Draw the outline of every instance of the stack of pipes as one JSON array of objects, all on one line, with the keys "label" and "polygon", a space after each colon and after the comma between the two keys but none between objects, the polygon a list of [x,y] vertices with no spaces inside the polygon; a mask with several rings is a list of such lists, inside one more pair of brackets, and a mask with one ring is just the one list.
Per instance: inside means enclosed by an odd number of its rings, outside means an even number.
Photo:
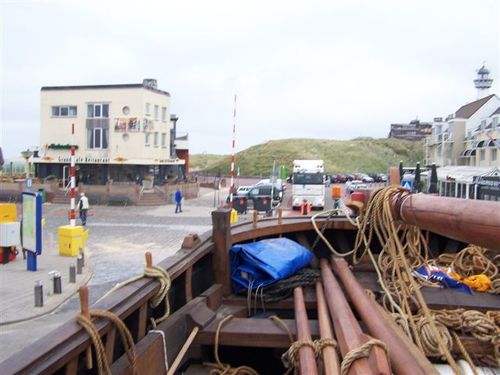
[{"label": "stack of pipes", "polygon": [[[320,332],[320,340],[330,340],[336,337],[340,356],[343,360],[342,367],[336,349],[330,345],[322,345],[322,352],[318,354],[319,358],[315,358],[314,345],[300,345],[298,352],[300,374],[316,374],[337,375],[343,373],[350,375],[363,374],[389,375],[393,373],[399,375],[422,374],[439,374],[430,362],[407,337],[402,334],[391,319],[364,290],[352,273],[344,259],[332,258],[331,264],[324,258],[321,262],[321,282],[316,283],[317,307]],[[294,302],[298,342],[312,342],[302,289],[299,287],[294,290]],[[346,294],[367,328],[370,336],[363,332],[347,300]],[[369,347],[366,353],[354,356],[352,363],[348,365],[354,352],[358,352],[361,347]],[[345,295],[336,277],[343,283]]]}]

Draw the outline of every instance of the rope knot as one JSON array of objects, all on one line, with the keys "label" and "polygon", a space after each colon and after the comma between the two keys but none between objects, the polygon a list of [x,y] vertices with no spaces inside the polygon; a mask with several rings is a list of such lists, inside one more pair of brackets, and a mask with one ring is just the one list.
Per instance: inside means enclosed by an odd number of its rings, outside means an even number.
[{"label": "rope knot", "polygon": [[160,323],[164,321],[170,314],[170,307],[168,297],[168,293],[170,289],[171,285],[171,280],[167,272],[162,268],[158,266],[154,266],[150,267],[145,267],[144,274],[145,277],[156,278],[160,283],[160,288],[157,294],[153,296],[150,302],[151,307],[154,308],[158,307],[163,300],[165,304],[165,310],[164,315],[156,319],[151,318],[151,322],[154,328]]},{"label": "rope knot", "polygon": [[385,352],[388,357],[388,352],[385,343],[375,338],[372,338],[359,347],[354,349],[350,351],[345,355],[341,365],[341,375],[347,375],[352,365],[355,361],[360,359],[369,357],[371,351],[373,347],[378,346],[382,348]]}]

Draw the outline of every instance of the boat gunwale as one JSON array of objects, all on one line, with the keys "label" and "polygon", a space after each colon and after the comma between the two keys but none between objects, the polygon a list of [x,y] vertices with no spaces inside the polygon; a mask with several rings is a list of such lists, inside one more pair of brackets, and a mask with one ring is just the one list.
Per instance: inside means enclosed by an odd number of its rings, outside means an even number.
[{"label": "boat gunwale", "polygon": [[[73,318],[0,363],[0,373],[50,374],[68,365],[71,361],[79,356],[91,343],[90,337],[76,321],[76,316]],[[142,278],[118,289],[93,305],[91,309],[107,310],[113,312],[123,321],[139,310],[143,306],[158,292],[160,285],[156,280],[149,278]],[[279,224],[277,218],[265,218],[257,221],[257,227],[250,221],[237,224],[231,227],[231,242],[235,243],[272,235],[277,235],[293,232],[314,230],[309,216],[282,218],[283,223]],[[202,258],[214,252],[215,245],[212,239],[213,231],[209,230],[199,235],[200,241],[191,249],[183,248],[156,264],[166,270],[173,281],[179,277]],[[355,229],[344,217],[337,217],[328,222],[328,228]],[[112,324],[107,321],[100,320],[95,324],[101,338],[112,328]],[[321,225],[325,219],[319,219],[317,224]]]}]

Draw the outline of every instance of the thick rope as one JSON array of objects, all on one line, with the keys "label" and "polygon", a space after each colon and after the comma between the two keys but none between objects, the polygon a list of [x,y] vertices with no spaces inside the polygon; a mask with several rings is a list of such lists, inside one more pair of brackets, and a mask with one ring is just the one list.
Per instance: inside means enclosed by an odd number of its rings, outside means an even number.
[{"label": "thick rope", "polygon": [[78,323],[86,330],[90,337],[94,346],[97,361],[98,371],[98,375],[111,375],[111,371],[106,357],[106,353],[101,339],[96,329],[91,320],[83,315],[79,315],[77,318]]},{"label": "thick rope", "polygon": [[213,368],[210,371],[210,375],[259,375],[257,371],[252,368],[248,366],[240,366],[236,368],[231,367],[229,364],[221,363],[218,352],[219,346],[219,338],[221,329],[224,324],[228,321],[234,317],[231,313],[219,321],[216,332],[214,348],[214,356],[217,363],[204,363],[205,366]]},{"label": "thick rope", "polygon": [[[420,290],[421,281],[417,282],[413,275],[413,269],[425,262],[428,255],[428,250],[425,240],[417,227],[405,225],[397,225],[392,214],[391,200],[396,200],[396,206],[401,207],[407,191],[395,185],[374,192],[363,217],[358,218],[358,232],[353,250],[344,254],[336,252],[312,222],[314,227],[329,249],[337,256],[353,255],[353,263],[357,263],[367,251],[378,273],[380,283],[390,303],[392,312],[396,311],[403,317],[408,319],[407,334],[414,339],[417,345],[423,350],[418,328],[410,306],[415,305],[420,308],[420,312],[427,320],[432,333],[437,339],[437,344],[439,351],[446,359],[455,372],[459,373],[459,368],[435,323]],[[383,247],[376,262],[369,248],[374,234],[378,237],[379,242]],[[384,275],[379,272],[378,268],[384,270]]]},{"label": "thick rope", "polygon": [[[102,310],[90,310],[89,313],[91,317],[96,317],[108,319],[115,325],[120,334],[122,343],[130,363],[130,368],[133,375],[138,375],[136,367],[136,354],[134,341],[128,329],[121,319],[111,312]],[[77,321],[83,326],[90,336],[95,349],[98,367],[98,371],[100,375],[110,375],[111,372],[102,340],[97,330],[91,320],[83,315],[80,314],[77,318]]]},{"label": "thick rope", "polygon": [[385,352],[388,357],[387,347],[382,341],[372,338],[359,347],[352,350],[347,353],[344,357],[341,366],[341,375],[347,375],[352,365],[355,361],[360,359],[369,357],[371,351],[373,347],[378,346],[382,348]]},{"label": "thick rope", "polygon": [[168,318],[170,314],[170,306],[168,297],[168,293],[170,289],[171,285],[171,280],[167,272],[162,268],[158,266],[154,266],[150,268],[146,267],[144,272],[144,276],[153,278],[157,278],[160,283],[160,288],[157,294],[151,299],[150,304],[152,308],[158,307],[163,300],[165,305],[165,310],[163,315],[157,319],[151,318],[151,321],[154,328],[159,324]]}]

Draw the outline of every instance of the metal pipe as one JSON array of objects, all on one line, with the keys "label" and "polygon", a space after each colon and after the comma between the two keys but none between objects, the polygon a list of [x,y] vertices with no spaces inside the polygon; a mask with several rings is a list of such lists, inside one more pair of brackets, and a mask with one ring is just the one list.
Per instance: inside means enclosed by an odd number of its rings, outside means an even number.
[{"label": "metal pipe", "polygon": [[373,336],[383,341],[387,346],[390,354],[391,364],[395,373],[399,375],[414,375],[437,374],[429,362],[428,366],[422,365],[408,349],[404,342],[394,330],[392,326],[386,322],[356,279],[349,269],[347,262],[343,259],[332,257],[332,265],[335,272],[342,282],[349,296],[357,311]]},{"label": "metal pipe", "polygon": [[[298,287],[294,289],[294,296],[295,318],[297,329],[297,339],[300,341],[304,340],[307,341],[312,341],[304,299],[302,288]],[[313,375],[318,374],[314,352],[312,348],[308,346],[302,346],[299,351],[300,374],[305,375]]]},{"label": "metal pipe", "polygon": [[[343,357],[352,350],[360,347],[370,339],[363,333],[337,281],[334,276],[326,259],[321,259],[321,275],[323,284],[325,291],[326,300],[332,320],[340,351]],[[350,368],[349,375],[385,374],[389,375],[391,373],[388,361],[384,351],[378,347],[374,347],[370,353],[369,358],[361,358],[355,361]]]},{"label": "metal pipe", "polygon": [[395,219],[459,241],[497,250],[500,250],[500,202],[441,197],[423,194],[407,194],[394,196],[392,201],[393,215]]},{"label": "metal pipe", "polygon": [[[317,305],[318,311],[318,317],[321,339],[333,339],[333,333],[327,310],[323,289],[320,282],[316,282]],[[325,375],[340,375],[340,369],[339,360],[336,349],[330,346],[325,346],[321,354],[322,354]]]}]

